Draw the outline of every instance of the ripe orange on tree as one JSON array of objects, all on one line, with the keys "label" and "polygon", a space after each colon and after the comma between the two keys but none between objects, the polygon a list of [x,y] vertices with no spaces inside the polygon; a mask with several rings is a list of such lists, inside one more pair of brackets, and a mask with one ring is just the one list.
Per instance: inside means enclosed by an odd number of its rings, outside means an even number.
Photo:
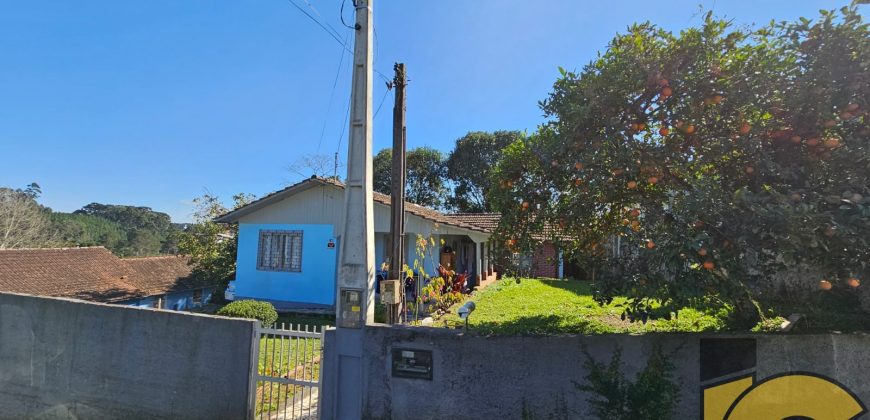
[{"label": "ripe orange on tree", "polygon": [[852,277],[847,280],[847,285],[853,288],[856,288],[860,286],[860,281],[856,278]]},{"label": "ripe orange on tree", "polygon": [[825,279],[824,279],[819,282],[819,289],[826,291],[831,290],[832,286],[831,282]]}]

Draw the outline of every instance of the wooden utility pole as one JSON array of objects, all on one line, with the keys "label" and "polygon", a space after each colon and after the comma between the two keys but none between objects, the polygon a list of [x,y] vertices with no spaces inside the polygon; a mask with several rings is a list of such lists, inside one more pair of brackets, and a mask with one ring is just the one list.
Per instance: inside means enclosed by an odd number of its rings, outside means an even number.
[{"label": "wooden utility pole", "polygon": [[[404,289],[403,285],[405,276],[403,270],[405,256],[404,251],[405,220],[404,215],[406,173],[405,166],[406,142],[406,100],[405,96],[406,78],[405,65],[397,62],[394,66],[395,73],[393,84],[395,91],[395,97],[393,115],[393,135],[391,181],[391,245],[389,279],[398,280],[400,293],[404,296]],[[388,305],[388,323],[400,323],[399,311],[401,304]]]},{"label": "wooden utility pole", "polygon": [[358,419],[362,417],[362,403],[365,390],[364,370],[362,361],[365,325],[374,321],[374,239],[372,165],[372,92],[373,66],[372,43],[373,39],[372,14],[372,0],[354,0],[356,18],[354,44],[351,109],[344,210],[344,220],[339,230],[339,261],[336,297],[337,327],[335,333],[334,349],[328,352],[328,360],[324,365],[324,388],[320,398],[322,419]]}]

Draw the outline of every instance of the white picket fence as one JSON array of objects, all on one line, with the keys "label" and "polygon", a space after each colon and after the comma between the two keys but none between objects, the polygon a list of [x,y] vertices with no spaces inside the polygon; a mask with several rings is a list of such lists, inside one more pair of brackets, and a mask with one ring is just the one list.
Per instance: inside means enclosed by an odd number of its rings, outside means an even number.
[{"label": "white picket fence", "polygon": [[269,328],[259,327],[255,336],[254,347],[256,366],[255,373],[252,365],[253,380],[251,381],[250,398],[251,405],[254,409],[254,417],[258,419],[319,419],[319,393],[321,386],[321,368],[323,352],[323,339],[326,326],[289,325],[280,324]]}]

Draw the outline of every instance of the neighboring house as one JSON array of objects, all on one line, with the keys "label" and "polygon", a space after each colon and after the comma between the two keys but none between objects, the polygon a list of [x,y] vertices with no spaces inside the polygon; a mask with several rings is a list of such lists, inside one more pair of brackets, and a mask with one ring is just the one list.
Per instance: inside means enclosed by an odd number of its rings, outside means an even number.
[{"label": "neighboring house", "polygon": [[[583,277],[581,273],[575,264],[565,261],[558,245],[548,238],[538,238],[541,242],[537,249],[530,255],[517,255],[521,269],[533,277],[559,278],[568,277]],[[450,215],[461,222],[478,226],[490,232],[494,231],[498,228],[501,218],[500,213],[460,213]]]},{"label": "neighboring house", "polygon": [[210,299],[215,283],[193,279],[186,258],[173,256],[134,258],[119,258],[103,247],[82,247],[77,248],[19,249],[0,250],[0,292],[9,292],[58,297],[66,297],[114,304],[182,310],[198,307]]},{"label": "neighboring house", "polygon": [[179,310],[186,310],[199,307],[210,300],[215,288],[215,282],[203,281],[191,276],[191,269],[187,258],[178,256],[157,256],[150,257],[125,258],[121,260],[128,264],[137,274],[134,284],[148,296],[132,300],[120,302],[123,304]]},{"label": "neighboring house", "polygon": [[[234,299],[248,298],[270,301],[280,310],[306,309],[327,309],[333,307],[336,294],[337,259],[344,216],[344,184],[330,179],[313,177],[262,198],[216,219],[219,223],[239,223],[236,279],[229,286]],[[438,249],[430,256],[426,256],[425,271],[434,275],[439,263],[452,264],[457,273],[467,273],[479,284],[487,284],[496,278],[488,257],[492,246],[489,242],[490,231],[477,225],[469,224],[440,212],[410,203],[405,203],[405,259],[409,267],[419,258],[416,254],[417,235],[435,239]],[[375,261],[378,268],[385,262],[390,244],[390,196],[374,192]]]}]

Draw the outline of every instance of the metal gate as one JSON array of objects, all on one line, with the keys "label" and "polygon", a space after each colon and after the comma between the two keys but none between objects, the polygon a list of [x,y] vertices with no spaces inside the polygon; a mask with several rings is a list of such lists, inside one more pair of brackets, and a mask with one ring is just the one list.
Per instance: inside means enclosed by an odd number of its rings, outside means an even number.
[{"label": "metal gate", "polygon": [[254,419],[319,419],[318,405],[321,380],[320,375],[323,351],[323,337],[326,326],[288,325],[281,324],[267,328],[259,327],[255,335],[254,350],[254,359],[257,364],[251,384],[250,397],[251,405],[254,409]]}]

